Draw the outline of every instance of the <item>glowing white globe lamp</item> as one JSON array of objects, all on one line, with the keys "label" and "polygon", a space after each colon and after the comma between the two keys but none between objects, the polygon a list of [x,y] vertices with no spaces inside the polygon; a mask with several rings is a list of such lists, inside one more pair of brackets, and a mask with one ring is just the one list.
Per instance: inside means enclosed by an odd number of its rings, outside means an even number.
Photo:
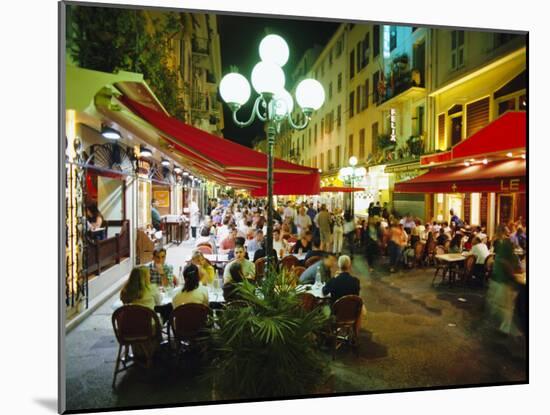
[{"label": "glowing white globe lamp", "polygon": [[294,104],[293,99],[290,93],[284,89],[279,91],[275,94],[273,98],[275,102],[275,115],[280,118],[284,117],[292,112]]},{"label": "glowing white globe lamp", "polygon": [[305,111],[313,111],[319,109],[323,105],[325,98],[325,94],[324,90],[322,86],[317,80],[311,79],[305,79],[298,84],[296,91],[296,99],[301,108]]},{"label": "glowing white globe lamp", "polygon": [[251,92],[250,84],[244,76],[238,73],[229,73],[222,78],[219,88],[221,97],[226,103],[239,106],[239,107],[245,104],[249,99]]},{"label": "glowing white globe lamp", "polygon": [[267,62],[273,63],[280,67],[284,66],[287,62],[289,57],[289,50],[288,46],[286,42],[280,35],[270,34],[264,38],[261,42],[259,46],[259,53],[262,61]]},{"label": "glowing white globe lamp", "polygon": [[261,61],[253,67],[251,77],[252,85],[259,94],[274,94],[284,88],[285,80],[285,75],[280,66],[270,62]]}]

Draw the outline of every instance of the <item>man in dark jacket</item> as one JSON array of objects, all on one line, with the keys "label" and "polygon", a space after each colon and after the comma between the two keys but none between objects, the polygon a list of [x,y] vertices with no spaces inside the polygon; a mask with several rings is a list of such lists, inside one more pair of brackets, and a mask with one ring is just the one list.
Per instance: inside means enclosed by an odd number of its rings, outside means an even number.
[{"label": "man in dark jacket", "polygon": [[350,274],[351,268],[351,261],[350,257],[346,255],[343,255],[338,258],[338,265],[340,272],[335,278],[333,278],[326,283],[322,290],[324,295],[330,294],[332,302],[333,302],[346,295],[359,295],[360,289],[360,282],[358,278],[354,277]]}]

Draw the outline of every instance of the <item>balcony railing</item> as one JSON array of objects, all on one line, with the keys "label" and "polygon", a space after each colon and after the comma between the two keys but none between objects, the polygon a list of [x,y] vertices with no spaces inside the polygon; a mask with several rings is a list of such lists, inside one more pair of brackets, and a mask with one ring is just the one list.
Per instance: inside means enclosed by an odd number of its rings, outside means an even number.
[{"label": "balcony railing", "polygon": [[207,55],[210,53],[210,46],[209,39],[207,38],[197,37],[193,37],[192,40],[192,52],[196,54]]}]

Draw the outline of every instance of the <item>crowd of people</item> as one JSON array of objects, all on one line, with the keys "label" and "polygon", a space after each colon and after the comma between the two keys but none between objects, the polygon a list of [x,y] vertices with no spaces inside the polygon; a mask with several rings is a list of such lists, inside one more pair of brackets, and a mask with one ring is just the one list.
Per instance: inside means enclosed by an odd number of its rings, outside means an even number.
[{"label": "crowd of people", "polygon": [[[433,249],[439,246],[446,253],[467,253],[475,256],[473,280],[483,285],[487,278],[485,263],[488,255],[494,255],[494,264],[487,296],[490,311],[499,321],[499,328],[506,333],[514,332],[512,312],[517,295],[513,275],[521,266],[516,252],[526,252],[527,247],[525,228],[521,220],[497,227],[494,237],[489,239],[483,227],[469,225],[451,210],[449,214],[450,221],[425,222],[409,214],[400,216],[386,205],[370,204],[367,219],[356,220],[350,213],[337,208],[330,211],[326,205],[304,202],[298,203],[288,202],[275,208],[272,213],[274,218],[272,255],[279,261],[291,253],[300,258],[300,265],[305,267],[299,278],[300,284],[312,284],[319,280],[324,284],[324,290],[334,301],[344,294],[359,294],[359,279],[350,275],[354,255],[364,255],[370,270],[381,269],[388,263],[391,272],[433,259]],[[224,295],[227,301],[235,292],[234,285],[245,279],[256,280],[256,262],[266,256],[267,208],[263,200],[240,199],[209,200],[206,213],[193,235],[194,249],[191,260],[184,270],[182,278],[185,282],[183,291],[174,298],[172,306],[191,301],[209,303],[204,288],[217,280],[215,267],[205,258],[205,254],[227,254],[229,260],[222,271]],[[121,297],[124,302],[138,301],[153,306],[159,306],[153,286],[174,285],[178,282],[172,267],[165,264],[166,251],[159,249],[154,254],[153,262],[144,270],[132,273]],[[312,257],[320,257],[314,264],[307,261]]]}]

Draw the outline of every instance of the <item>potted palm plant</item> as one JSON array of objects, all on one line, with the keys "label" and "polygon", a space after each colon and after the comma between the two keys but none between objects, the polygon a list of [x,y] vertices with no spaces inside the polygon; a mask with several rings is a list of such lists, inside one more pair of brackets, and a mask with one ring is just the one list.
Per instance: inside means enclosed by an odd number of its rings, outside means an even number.
[{"label": "potted palm plant", "polygon": [[239,306],[229,306],[224,310],[216,324],[209,332],[210,366],[208,376],[213,380],[214,399],[235,399],[300,395],[314,393],[328,380],[327,359],[319,350],[317,335],[325,326],[330,317],[319,308],[307,313],[301,306],[299,293],[290,277],[283,272],[269,272],[259,287],[247,281],[237,284],[237,292],[242,301]]}]

